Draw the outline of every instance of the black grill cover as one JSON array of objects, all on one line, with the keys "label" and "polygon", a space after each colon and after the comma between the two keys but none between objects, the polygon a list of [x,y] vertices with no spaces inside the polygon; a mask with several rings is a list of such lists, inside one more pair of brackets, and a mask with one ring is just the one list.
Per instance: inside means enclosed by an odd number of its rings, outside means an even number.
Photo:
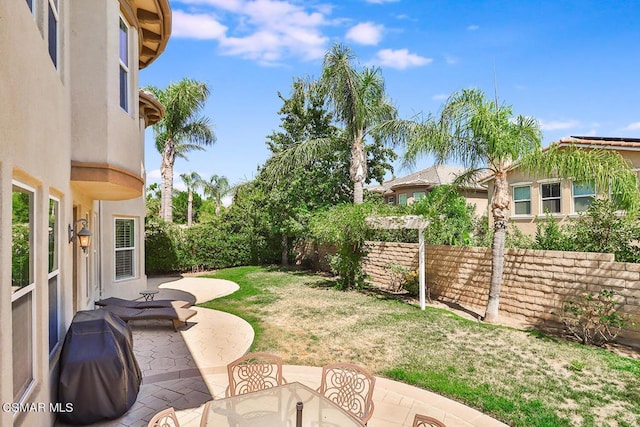
[{"label": "black grill cover", "polygon": [[67,423],[84,425],[120,417],[135,403],[142,378],[141,372],[133,352],[133,342],[131,330],[127,324],[107,310],[80,311],[76,313],[65,339],[60,360],[60,379],[58,389],[58,399],[64,408],[67,403],[73,404],[73,411],[60,413],[60,418]]}]

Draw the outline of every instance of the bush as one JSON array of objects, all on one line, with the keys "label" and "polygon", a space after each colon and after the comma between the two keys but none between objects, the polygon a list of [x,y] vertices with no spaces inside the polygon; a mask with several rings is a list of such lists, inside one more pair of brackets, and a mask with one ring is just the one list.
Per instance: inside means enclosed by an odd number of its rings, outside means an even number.
[{"label": "bush", "polygon": [[419,272],[415,269],[404,274],[402,281],[402,286],[410,295],[415,297],[419,296]]},{"label": "bush", "polygon": [[319,212],[311,218],[310,227],[313,238],[320,243],[328,243],[336,246],[336,253],[328,257],[329,264],[334,274],[339,275],[338,288],[342,289],[361,288],[364,284],[365,275],[362,269],[362,259],[366,254],[364,243],[368,230],[365,220],[367,216],[373,212],[373,205],[368,204],[344,204],[335,206],[326,211]]},{"label": "bush", "polygon": [[583,344],[601,346],[616,339],[621,329],[631,322],[631,315],[618,313],[617,308],[617,303],[614,298],[614,291],[603,289],[598,294],[584,293],[579,301],[569,301],[564,304],[562,317],[562,321],[567,332]]},{"label": "bush", "polygon": [[146,274],[159,274],[171,272],[179,269],[180,262],[179,262],[177,249],[178,231],[176,227],[161,220],[148,220],[145,226],[145,260]]}]

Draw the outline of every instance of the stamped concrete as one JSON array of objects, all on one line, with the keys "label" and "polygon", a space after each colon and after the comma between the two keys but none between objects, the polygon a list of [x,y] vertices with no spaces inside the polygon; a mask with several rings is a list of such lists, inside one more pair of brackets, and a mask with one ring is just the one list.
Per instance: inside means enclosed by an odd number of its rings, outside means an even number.
[{"label": "stamped concrete", "polygon": [[[168,321],[141,321],[131,322],[134,339],[134,351],[143,374],[143,382],[136,402],[130,410],[118,419],[92,425],[99,427],[146,427],[149,419],[156,413],[171,406],[175,408],[182,427],[198,427],[204,403],[213,398],[223,398],[227,386],[226,365],[248,351],[254,338],[254,333],[250,325],[242,319],[224,312],[193,306],[198,312],[181,331],[175,332]],[[375,411],[368,427],[394,427],[411,426],[415,413],[433,416],[442,421],[449,427],[498,427],[506,425],[462,404],[427,391],[401,383],[378,377],[374,392]],[[200,303],[229,294],[238,289],[238,284],[224,280],[188,277],[149,279],[149,289],[159,289],[158,299],[171,298]],[[283,368],[286,381],[298,381],[313,388],[319,387],[321,368],[288,365]],[[56,422],[55,427],[68,427],[60,422]]]}]

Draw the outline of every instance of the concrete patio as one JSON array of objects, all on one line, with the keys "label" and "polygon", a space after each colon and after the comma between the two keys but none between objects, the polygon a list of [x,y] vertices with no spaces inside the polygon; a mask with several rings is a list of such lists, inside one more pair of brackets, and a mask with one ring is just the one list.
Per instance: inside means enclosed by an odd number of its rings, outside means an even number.
[{"label": "concrete patio", "polygon": [[[227,385],[226,364],[248,352],[254,337],[252,327],[243,320],[227,313],[193,306],[199,313],[190,320],[187,326],[175,332],[168,321],[141,321],[131,322],[134,339],[134,351],[143,374],[143,382],[136,403],[124,416],[116,420],[93,424],[97,427],[145,427],[152,415],[173,405],[182,427],[198,427],[204,403],[209,400],[223,398]],[[497,427],[506,425],[462,404],[424,390],[401,383],[378,377],[374,393],[375,412],[368,425],[372,427],[392,427],[411,426],[415,413],[430,415],[442,421],[449,427]],[[225,280],[188,277],[171,277],[159,279],[149,279],[149,289],[159,289],[158,299],[169,298],[187,300],[193,303],[202,303],[231,293],[238,289],[237,284]],[[286,365],[284,369],[284,375],[288,382],[298,381],[313,388],[319,387],[321,368]],[[57,422],[55,427],[67,427],[65,423]]]}]

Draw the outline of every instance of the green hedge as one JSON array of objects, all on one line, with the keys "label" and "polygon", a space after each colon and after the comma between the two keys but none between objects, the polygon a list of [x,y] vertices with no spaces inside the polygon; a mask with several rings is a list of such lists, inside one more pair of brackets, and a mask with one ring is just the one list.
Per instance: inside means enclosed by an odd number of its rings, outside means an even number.
[{"label": "green hedge", "polygon": [[161,222],[153,221],[146,224],[145,243],[146,273],[151,275],[179,271],[187,271],[197,269],[217,269],[236,266],[256,264],[268,264],[276,262],[279,258],[281,249],[277,238],[249,232],[245,230],[233,231],[228,229],[218,221],[209,223],[197,224],[189,228],[183,226]]}]

